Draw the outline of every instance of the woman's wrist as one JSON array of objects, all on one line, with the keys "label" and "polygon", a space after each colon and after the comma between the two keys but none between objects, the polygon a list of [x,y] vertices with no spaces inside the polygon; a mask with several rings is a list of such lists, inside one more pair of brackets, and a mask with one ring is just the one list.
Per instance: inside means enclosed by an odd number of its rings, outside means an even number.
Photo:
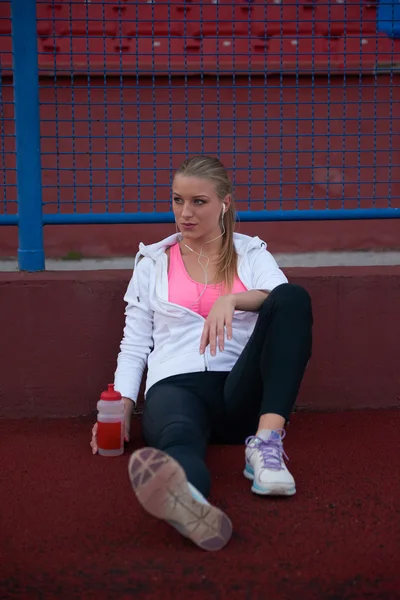
[{"label": "woman's wrist", "polygon": [[126,397],[122,397],[123,402],[124,400],[125,408],[128,414],[132,414],[134,409],[135,405],[134,401],[131,399]]},{"label": "woman's wrist", "polygon": [[230,293],[226,295],[226,296],[232,304],[233,309],[236,309],[237,298],[237,294],[231,293]]}]

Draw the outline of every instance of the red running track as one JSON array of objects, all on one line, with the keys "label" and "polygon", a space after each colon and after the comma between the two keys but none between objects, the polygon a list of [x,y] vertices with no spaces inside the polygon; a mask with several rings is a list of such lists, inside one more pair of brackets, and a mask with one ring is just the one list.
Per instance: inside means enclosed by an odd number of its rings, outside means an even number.
[{"label": "red running track", "polygon": [[218,553],[204,553],[168,526],[146,515],[134,498],[127,475],[127,462],[132,450],[141,445],[138,420],[134,422],[135,441],[124,456],[115,459],[92,456],[89,447],[90,423],[89,419],[0,421],[1,459],[0,482],[0,597],[31,599],[181,599],[244,599],[355,600],[400,598],[400,481],[399,444],[400,413],[395,410],[325,414],[299,412],[294,416],[286,439],[291,468],[297,480],[298,493],[295,497],[283,499],[261,498],[250,494],[249,483],[241,474],[243,459],[243,447],[211,447],[208,460],[214,477],[213,501],[227,511],[236,526],[230,545]]}]

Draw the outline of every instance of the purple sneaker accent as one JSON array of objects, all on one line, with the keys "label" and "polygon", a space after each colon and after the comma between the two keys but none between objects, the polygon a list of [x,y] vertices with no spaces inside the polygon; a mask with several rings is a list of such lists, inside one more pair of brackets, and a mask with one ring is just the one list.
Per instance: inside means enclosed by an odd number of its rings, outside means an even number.
[{"label": "purple sneaker accent", "polygon": [[131,471],[132,475],[138,471],[141,468],[142,464],[139,460],[136,459],[136,460],[132,462],[131,467]]},{"label": "purple sneaker accent", "polygon": [[142,476],[141,485],[144,485],[153,475],[151,471],[150,470],[146,470],[143,474]]},{"label": "purple sneaker accent", "polygon": [[284,470],[283,461],[283,456],[288,460],[289,460],[283,448],[282,441],[286,434],[286,432],[282,429],[272,430],[267,440],[257,436],[249,436],[245,442],[246,446],[252,449],[256,449],[261,453],[263,467],[272,470]]},{"label": "purple sneaker accent", "polygon": [[147,460],[152,456],[154,456],[154,450],[153,452],[151,448],[145,448],[140,451],[140,456],[142,460]]},{"label": "purple sneaker accent", "polygon": [[132,484],[134,488],[137,488],[141,480],[141,475],[139,472],[137,475],[132,478]]},{"label": "purple sneaker accent", "polygon": [[165,464],[165,460],[161,460],[158,462],[153,462],[151,465],[151,469],[153,473],[154,473]]}]

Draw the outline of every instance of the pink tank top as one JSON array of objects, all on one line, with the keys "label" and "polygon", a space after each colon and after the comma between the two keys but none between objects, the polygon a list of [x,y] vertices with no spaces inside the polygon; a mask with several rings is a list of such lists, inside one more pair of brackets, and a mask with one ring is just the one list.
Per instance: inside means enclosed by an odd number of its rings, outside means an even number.
[{"label": "pink tank top", "polygon": [[[204,284],[196,282],[191,279],[185,267],[181,254],[179,244],[176,244],[170,247],[168,280],[169,286],[168,298],[170,302],[186,307],[206,318],[208,315],[214,303],[224,292],[224,283],[208,284],[203,294]],[[231,293],[238,293],[248,291],[242,283],[236,276]]]}]

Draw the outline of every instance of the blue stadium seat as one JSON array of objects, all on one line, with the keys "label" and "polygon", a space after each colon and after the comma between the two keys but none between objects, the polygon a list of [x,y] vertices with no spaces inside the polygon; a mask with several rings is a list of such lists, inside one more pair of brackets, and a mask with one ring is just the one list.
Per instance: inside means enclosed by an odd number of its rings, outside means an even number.
[{"label": "blue stadium seat", "polygon": [[400,2],[397,0],[382,0],[379,2],[378,15],[378,31],[386,33],[389,37],[400,38]]}]

